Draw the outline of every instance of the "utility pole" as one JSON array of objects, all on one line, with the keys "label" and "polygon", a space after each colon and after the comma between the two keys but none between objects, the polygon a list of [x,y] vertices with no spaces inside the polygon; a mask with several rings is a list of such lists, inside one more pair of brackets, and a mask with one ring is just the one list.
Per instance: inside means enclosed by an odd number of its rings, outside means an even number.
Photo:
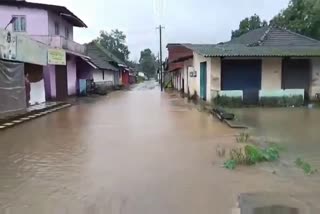
[{"label": "utility pole", "polygon": [[156,29],[159,29],[160,46],[160,72],[159,70],[160,74],[160,81],[161,91],[163,91],[163,73],[162,58],[162,30],[164,27],[163,28],[160,24],[159,27]]}]

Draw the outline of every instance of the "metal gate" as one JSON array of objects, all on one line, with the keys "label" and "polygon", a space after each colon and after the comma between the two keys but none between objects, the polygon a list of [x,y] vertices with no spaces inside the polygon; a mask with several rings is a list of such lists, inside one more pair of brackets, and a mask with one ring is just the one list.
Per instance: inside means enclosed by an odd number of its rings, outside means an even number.
[{"label": "metal gate", "polygon": [[222,86],[222,90],[243,90],[243,103],[250,105],[257,104],[259,101],[259,91],[261,88],[261,60],[222,60],[222,80],[221,82]]}]

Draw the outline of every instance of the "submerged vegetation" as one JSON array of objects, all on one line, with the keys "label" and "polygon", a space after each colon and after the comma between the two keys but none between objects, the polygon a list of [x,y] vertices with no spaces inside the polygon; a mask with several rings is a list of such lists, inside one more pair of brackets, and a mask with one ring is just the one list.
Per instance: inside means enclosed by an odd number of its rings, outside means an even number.
[{"label": "submerged vegetation", "polygon": [[255,145],[249,144],[247,144],[249,142],[250,138],[250,134],[246,132],[242,132],[239,136],[236,137],[236,141],[239,143],[243,143],[248,145],[246,145],[241,148],[234,148],[230,150],[229,155],[229,159],[224,163],[224,167],[228,169],[235,169],[237,165],[248,165],[246,166],[253,165],[263,162],[269,162],[278,160],[280,157],[280,152],[282,148],[276,144],[270,144],[265,148],[261,148]]},{"label": "submerged vegetation", "polygon": [[318,170],[313,168],[312,167],[309,163],[300,158],[297,158],[295,162],[295,163],[297,167],[302,169],[303,170],[305,174],[310,175],[314,174],[314,173],[318,172]]},{"label": "submerged vegetation", "polygon": [[242,148],[233,149],[230,151],[229,158],[224,164],[224,167],[228,169],[235,169],[237,165],[252,165],[263,162],[269,162],[278,160],[280,157],[280,152],[278,148],[271,146],[267,148],[263,149],[253,145],[246,145],[243,150]]}]

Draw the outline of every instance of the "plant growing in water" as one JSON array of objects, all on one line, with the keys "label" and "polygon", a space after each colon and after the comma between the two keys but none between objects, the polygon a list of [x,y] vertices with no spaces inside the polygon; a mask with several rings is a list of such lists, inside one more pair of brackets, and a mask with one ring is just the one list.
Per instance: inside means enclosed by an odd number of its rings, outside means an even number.
[{"label": "plant growing in water", "polygon": [[300,168],[304,171],[305,174],[310,175],[315,173],[319,171],[318,170],[313,168],[312,167],[311,165],[302,159],[301,158],[297,158],[295,162],[296,166]]},{"label": "plant growing in water", "polygon": [[239,143],[247,143],[248,142],[250,138],[250,134],[246,132],[241,132],[239,136],[236,137],[236,141]]},{"label": "plant growing in water", "polygon": [[[269,147],[265,149],[262,149],[257,147],[253,145],[246,145],[243,151],[241,148],[233,149],[230,152],[230,159],[225,162],[224,167],[228,169],[234,169],[238,165],[253,165],[257,163],[264,162],[269,162],[278,160],[280,157],[279,150],[275,147]],[[235,164],[235,167],[229,167],[231,163],[236,163]]]}]

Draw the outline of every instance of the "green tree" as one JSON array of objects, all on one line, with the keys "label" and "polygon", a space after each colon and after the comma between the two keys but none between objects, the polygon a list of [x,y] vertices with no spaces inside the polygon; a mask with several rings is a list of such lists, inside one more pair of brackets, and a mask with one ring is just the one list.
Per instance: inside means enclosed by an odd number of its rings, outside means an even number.
[{"label": "green tree", "polygon": [[271,25],[280,27],[302,34],[316,39],[320,39],[320,0],[291,0],[287,8],[282,11],[270,21]]},{"label": "green tree", "polygon": [[252,15],[254,16],[248,17],[246,18],[241,21],[239,25],[239,29],[232,31],[232,35],[231,38],[235,38],[240,36],[252,30],[260,28],[268,25],[267,21],[261,21],[261,18],[256,14]]},{"label": "green tree", "polygon": [[93,40],[98,43],[109,51],[114,55],[120,59],[124,61],[128,60],[130,52],[127,45],[126,44],[126,36],[123,32],[116,29],[117,30],[113,30],[109,33],[106,31],[102,31],[101,30],[100,35],[97,39]]},{"label": "green tree", "polygon": [[154,77],[156,73],[157,66],[157,61],[155,56],[150,49],[146,49],[142,51],[141,50],[139,64],[140,64],[140,68],[139,70],[144,73],[150,78],[150,77]]}]

